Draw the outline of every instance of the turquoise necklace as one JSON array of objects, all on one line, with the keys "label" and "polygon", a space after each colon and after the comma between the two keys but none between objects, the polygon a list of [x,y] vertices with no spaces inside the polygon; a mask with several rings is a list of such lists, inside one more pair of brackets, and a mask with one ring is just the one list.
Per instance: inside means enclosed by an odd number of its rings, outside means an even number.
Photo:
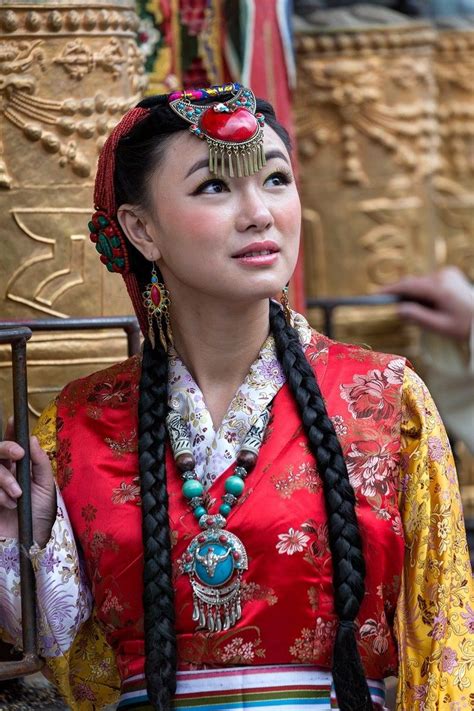
[{"label": "turquoise necklace", "polygon": [[233,472],[225,481],[225,492],[217,514],[209,514],[204,502],[204,488],[195,471],[195,462],[190,439],[188,426],[179,413],[170,410],[166,420],[169,437],[175,461],[183,480],[182,492],[192,509],[201,530],[192,540],[183,556],[183,568],[189,577],[193,592],[193,609],[192,618],[197,624],[197,629],[220,632],[233,626],[241,618],[241,580],[243,573],[248,567],[248,558],[244,545],[236,535],[226,530],[227,517],[244,491],[246,478],[255,465],[269,419],[269,411],[265,410],[246,435],[236,459],[236,466]]}]

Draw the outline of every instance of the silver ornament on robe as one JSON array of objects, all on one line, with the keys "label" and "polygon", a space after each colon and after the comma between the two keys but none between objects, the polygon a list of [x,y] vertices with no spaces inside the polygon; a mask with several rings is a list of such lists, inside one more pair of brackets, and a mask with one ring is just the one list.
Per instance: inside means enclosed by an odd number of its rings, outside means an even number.
[{"label": "silver ornament on robe", "polygon": [[218,515],[203,515],[198,523],[204,530],[193,538],[184,555],[183,569],[189,576],[193,591],[193,619],[197,624],[197,628],[215,632],[230,629],[241,617],[241,576],[248,567],[248,557],[244,546],[238,537],[223,528],[226,522],[224,516]]}]

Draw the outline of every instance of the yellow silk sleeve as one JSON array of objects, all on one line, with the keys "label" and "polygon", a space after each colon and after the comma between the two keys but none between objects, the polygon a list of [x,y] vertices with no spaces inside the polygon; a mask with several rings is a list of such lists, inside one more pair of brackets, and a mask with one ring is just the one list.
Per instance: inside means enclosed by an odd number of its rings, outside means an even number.
[{"label": "yellow silk sleeve", "polygon": [[447,436],[433,401],[425,385],[413,371],[406,368],[402,394],[400,509],[405,532],[406,550],[401,590],[396,611],[395,630],[399,647],[399,667],[397,709],[405,711],[458,711],[472,709],[474,694],[474,590],[456,472]]},{"label": "yellow silk sleeve", "polygon": [[[106,641],[104,634],[93,614],[80,629],[67,653],[58,657],[45,658],[46,667],[43,672],[59,690],[73,711],[94,711],[117,701],[119,695],[120,683],[113,651]],[[37,437],[42,448],[48,453],[54,473],[56,473],[56,431],[57,409],[56,401],[53,401],[43,412],[33,432]]]}]

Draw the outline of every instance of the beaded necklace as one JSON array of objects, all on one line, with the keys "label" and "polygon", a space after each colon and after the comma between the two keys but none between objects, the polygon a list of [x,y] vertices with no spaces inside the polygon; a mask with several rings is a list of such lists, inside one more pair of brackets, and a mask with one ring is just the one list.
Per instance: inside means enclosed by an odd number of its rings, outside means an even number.
[{"label": "beaded necklace", "polygon": [[211,632],[225,630],[233,626],[241,618],[241,580],[243,573],[248,567],[248,558],[244,545],[236,535],[226,530],[227,517],[244,491],[246,478],[255,465],[269,419],[269,411],[265,410],[247,433],[237,456],[235,469],[225,482],[225,492],[217,514],[209,514],[204,502],[204,489],[195,472],[195,460],[190,439],[188,426],[179,413],[170,411],[166,419],[167,428],[174,458],[183,480],[182,493],[187,500],[202,531],[193,538],[184,555],[184,570],[189,576],[193,592],[193,609],[192,618],[197,624],[197,629],[206,629]]}]

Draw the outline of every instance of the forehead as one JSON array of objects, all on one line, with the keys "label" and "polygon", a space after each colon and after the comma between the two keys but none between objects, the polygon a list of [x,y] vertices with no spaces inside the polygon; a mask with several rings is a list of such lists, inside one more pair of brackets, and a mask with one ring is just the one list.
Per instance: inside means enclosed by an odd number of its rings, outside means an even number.
[{"label": "forehead", "polygon": [[[208,157],[209,153],[207,142],[196,137],[188,131],[182,131],[172,135],[168,140],[161,165],[160,164],[159,173],[173,174],[177,178],[181,177],[183,180],[189,170],[195,163]],[[276,132],[266,124],[264,127],[264,145],[265,153],[277,149],[281,151],[287,158],[290,163],[290,158],[286,146]]]}]

